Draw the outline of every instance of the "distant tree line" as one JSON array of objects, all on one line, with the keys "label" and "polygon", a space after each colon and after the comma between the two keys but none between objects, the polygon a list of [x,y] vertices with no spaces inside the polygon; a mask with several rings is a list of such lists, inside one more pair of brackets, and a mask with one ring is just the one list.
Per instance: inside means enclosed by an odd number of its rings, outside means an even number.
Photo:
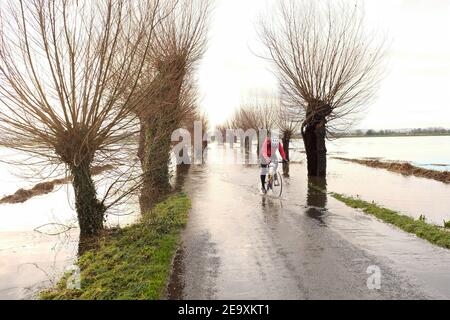
[{"label": "distant tree line", "polygon": [[446,135],[450,135],[450,129],[440,128],[424,128],[426,129],[419,128],[414,129],[406,130],[372,130],[374,129],[366,130],[357,130],[350,132],[341,134],[341,137],[362,137],[367,136],[365,137],[382,136],[427,136]]}]

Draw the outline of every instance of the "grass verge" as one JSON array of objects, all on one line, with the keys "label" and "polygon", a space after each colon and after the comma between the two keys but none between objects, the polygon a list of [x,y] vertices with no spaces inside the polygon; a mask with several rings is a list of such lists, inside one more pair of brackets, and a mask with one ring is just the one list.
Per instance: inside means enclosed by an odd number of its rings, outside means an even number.
[{"label": "grass verge", "polygon": [[165,289],[171,269],[171,265],[179,243],[181,231],[187,222],[188,212],[191,206],[189,198],[184,194],[179,194],[170,197],[155,207],[151,214],[144,215],[139,223],[126,228],[114,230],[101,239],[98,247],[83,254],[78,261],[81,272],[81,290],[70,290],[66,288],[67,276],[63,277],[55,288],[41,293],[40,298],[46,300],[153,300],[160,299]]},{"label": "grass verge", "polygon": [[335,193],[330,193],[331,196],[340,201],[353,208],[362,209],[363,212],[367,214],[372,215],[383,221],[393,225],[407,232],[412,233],[423,239],[427,240],[431,243],[450,250],[450,232],[436,225],[430,224],[423,219],[416,220],[410,217],[389,209],[381,207],[374,203],[372,203]]}]

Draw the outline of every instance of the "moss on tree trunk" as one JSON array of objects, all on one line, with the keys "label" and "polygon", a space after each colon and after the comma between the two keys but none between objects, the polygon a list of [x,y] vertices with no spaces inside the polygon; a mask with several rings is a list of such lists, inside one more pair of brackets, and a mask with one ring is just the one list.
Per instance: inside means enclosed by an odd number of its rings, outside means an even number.
[{"label": "moss on tree trunk", "polygon": [[159,63],[157,67],[159,75],[153,80],[158,94],[152,98],[149,108],[149,113],[144,112],[140,116],[140,125],[139,156],[141,163],[143,174],[143,185],[140,198],[140,203],[142,214],[151,209],[171,191],[169,169],[171,146],[171,136],[174,130],[178,129],[183,116],[181,108],[181,90],[186,72],[185,55],[175,55],[167,58]]},{"label": "moss on tree trunk", "polygon": [[104,214],[106,210],[105,206],[97,199],[97,196],[94,181],[93,181],[90,169],[90,162],[87,160],[83,160],[79,165],[70,167],[71,172],[73,176],[73,180],[72,184],[74,189],[75,197],[75,204],[80,230],[80,236],[91,236],[98,235],[103,230]]},{"label": "moss on tree trunk", "polygon": [[170,181],[169,167],[170,159],[170,152],[171,144],[170,135],[164,134],[163,130],[158,127],[165,124],[156,124],[156,121],[146,126],[146,133],[140,143],[145,146],[139,148],[143,150],[143,152],[140,158],[144,176],[140,199],[141,212],[147,212],[148,211],[165,196],[171,191]]}]

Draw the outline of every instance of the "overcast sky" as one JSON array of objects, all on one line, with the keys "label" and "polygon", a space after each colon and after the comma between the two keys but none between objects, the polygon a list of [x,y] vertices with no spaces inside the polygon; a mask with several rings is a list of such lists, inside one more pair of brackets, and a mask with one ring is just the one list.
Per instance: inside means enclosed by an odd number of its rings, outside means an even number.
[{"label": "overcast sky", "polygon": [[[356,128],[386,129],[441,126],[450,128],[450,0],[365,0],[366,17],[369,25],[387,32],[391,41],[387,74],[377,95],[376,101],[369,106]],[[251,92],[263,90],[276,90],[278,84],[271,71],[270,65],[255,56],[251,50],[258,51],[259,44],[255,30],[255,23],[259,15],[267,11],[267,7],[276,0],[216,0],[217,4],[212,21],[209,48],[198,70],[198,76],[203,107],[208,113],[214,125],[227,118],[239,104],[243,97]]]}]

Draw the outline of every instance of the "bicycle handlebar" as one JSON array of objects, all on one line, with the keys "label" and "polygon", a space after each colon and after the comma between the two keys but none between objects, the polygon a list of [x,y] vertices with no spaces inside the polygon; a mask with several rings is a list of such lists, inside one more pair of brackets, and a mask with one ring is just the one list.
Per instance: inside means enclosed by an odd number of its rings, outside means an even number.
[{"label": "bicycle handlebar", "polygon": [[[290,162],[287,160],[286,161],[282,160],[283,161],[279,161],[278,164],[285,164]],[[273,161],[270,161],[266,164],[269,165],[273,163]]]}]

